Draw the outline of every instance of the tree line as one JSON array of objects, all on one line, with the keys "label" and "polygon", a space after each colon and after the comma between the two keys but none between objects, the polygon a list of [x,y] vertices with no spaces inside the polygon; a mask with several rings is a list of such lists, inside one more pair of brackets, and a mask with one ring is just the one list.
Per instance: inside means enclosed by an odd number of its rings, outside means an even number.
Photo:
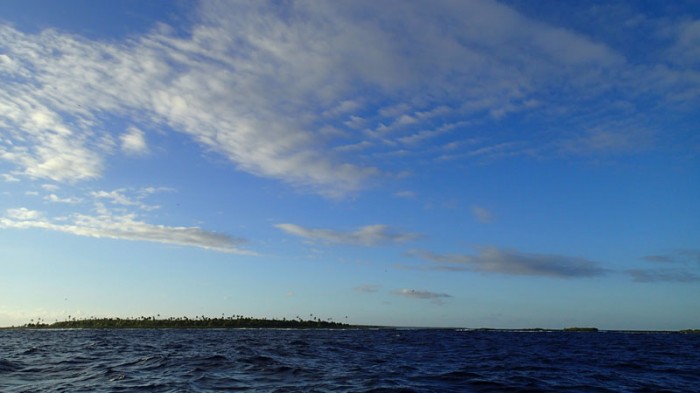
[{"label": "tree line", "polygon": [[186,316],[163,318],[159,316],[148,316],[121,318],[117,317],[93,317],[81,319],[69,316],[67,320],[48,323],[39,319],[26,324],[20,327],[26,328],[45,329],[95,329],[144,328],[148,329],[167,328],[182,328],[186,329],[209,328],[292,328],[296,329],[311,328],[346,328],[351,326],[345,323],[335,322],[331,319],[323,320],[319,318],[303,319],[299,317],[292,319],[280,319],[254,318],[241,315],[224,316],[220,317],[196,316],[192,318]]}]

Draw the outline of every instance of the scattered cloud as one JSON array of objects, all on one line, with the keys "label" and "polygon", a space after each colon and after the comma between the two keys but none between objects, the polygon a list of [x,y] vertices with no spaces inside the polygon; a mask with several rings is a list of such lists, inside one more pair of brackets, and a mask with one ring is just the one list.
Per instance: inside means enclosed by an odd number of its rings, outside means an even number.
[{"label": "scattered cloud", "polygon": [[3,173],[5,174],[1,174],[0,177],[2,177],[3,181],[10,183],[11,182],[20,182],[21,180],[17,177],[11,174]]},{"label": "scattered cloud", "polygon": [[32,210],[25,208],[11,208],[6,211],[6,217],[13,220],[21,221],[36,220],[41,218],[42,214],[38,211]]},{"label": "scattered cloud", "polygon": [[335,148],[336,151],[341,152],[345,152],[360,151],[368,148],[374,145],[370,142],[365,140],[365,141],[360,142],[348,145],[339,146]]},{"label": "scattered cloud", "polygon": [[[654,130],[638,128],[644,110],[610,105],[595,111],[580,103],[598,102],[608,92],[629,92],[625,98],[652,97],[662,106],[666,97],[676,96],[695,103],[700,91],[695,65],[698,22],[683,22],[673,32],[672,52],[683,54],[683,61],[670,68],[664,63],[637,65],[599,39],[534,20],[497,1],[445,2],[427,9],[420,2],[276,3],[239,4],[231,2],[199,2],[187,33],[163,24],[123,42],[97,41],[55,30],[27,33],[5,24],[0,25],[2,89],[0,93],[0,126],[7,131],[0,143],[0,159],[14,166],[4,180],[26,177],[71,183],[102,177],[107,159],[118,149],[128,154],[146,154],[149,149],[143,128],[154,127],[189,136],[208,151],[220,153],[241,171],[274,179],[335,198],[360,190],[385,170],[366,159],[364,150],[369,146],[391,150],[397,143],[412,147],[403,154],[426,154],[418,142],[439,136],[444,146],[458,147],[466,134],[478,132],[484,121],[498,121],[527,111],[540,121],[538,128],[558,128],[543,140],[534,136],[528,144],[514,143],[506,133],[453,158],[474,159],[511,157],[552,142],[561,154],[590,154],[626,152],[653,147]],[[140,121],[120,135],[112,135],[108,118],[125,115]],[[574,119],[560,132],[561,119]],[[450,132],[459,127],[471,132]],[[612,125],[608,118],[623,119]]]},{"label": "scattered cloud", "polygon": [[54,192],[58,190],[60,187],[54,184],[42,184],[41,187],[42,189],[50,192]]},{"label": "scattered cloud", "polygon": [[124,134],[120,136],[121,143],[121,147],[124,152],[131,155],[140,155],[147,154],[149,150],[148,145],[147,145],[144,132],[139,129],[135,127],[129,127]]},{"label": "scattered cloud", "polygon": [[49,219],[39,212],[25,208],[7,209],[5,216],[0,218],[0,228],[7,229],[41,229],[88,237],[143,241],[204,248],[221,252],[253,255],[254,253],[239,247],[247,242],[242,239],[234,238],[225,234],[210,232],[197,227],[177,227],[151,224],[138,219],[134,214],[117,215],[105,209],[101,209],[97,215],[88,215],[75,213],[70,216],[59,219]]},{"label": "scattered cloud", "polygon": [[274,226],[288,234],[298,236],[313,241],[318,241],[339,244],[345,244],[365,246],[372,246],[396,243],[402,243],[414,240],[421,236],[418,234],[398,231],[386,225],[370,225],[362,227],[354,231],[345,232],[330,229],[314,228],[306,228],[295,224],[281,223]]},{"label": "scattered cloud", "polygon": [[444,293],[440,293],[422,290],[408,289],[401,289],[392,292],[393,294],[404,297],[412,299],[430,300],[436,304],[443,304],[445,299],[451,298],[452,296],[448,294]]},{"label": "scattered cloud", "polygon": [[124,188],[110,191],[94,191],[90,193],[91,197],[97,200],[104,199],[115,205],[128,206],[134,206],[144,210],[154,210],[160,207],[156,205],[150,205],[143,202],[144,198],[154,193],[164,191],[168,191],[171,189],[165,188],[146,187],[139,190],[133,190]]},{"label": "scattered cloud", "polygon": [[525,253],[515,250],[505,250],[494,247],[479,247],[477,255],[457,254],[439,254],[423,250],[412,250],[406,254],[435,263],[434,269],[457,271],[470,271],[486,273],[494,273],[510,275],[537,276],[565,278],[577,278],[601,276],[609,272],[597,263],[586,259],[558,255]]},{"label": "scattered cloud", "polygon": [[55,194],[52,193],[52,194],[45,195],[44,200],[55,203],[72,204],[77,204],[82,202],[82,199],[74,197],[60,197]]}]

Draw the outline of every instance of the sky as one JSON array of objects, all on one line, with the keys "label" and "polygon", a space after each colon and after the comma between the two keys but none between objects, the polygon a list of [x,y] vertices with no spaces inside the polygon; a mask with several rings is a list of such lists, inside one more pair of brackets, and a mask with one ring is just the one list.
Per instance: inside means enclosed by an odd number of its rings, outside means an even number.
[{"label": "sky", "polygon": [[271,2],[126,0],[108,2],[11,0],[0,4],[0,326],[91,317],[238,315],[274,318],[313,318],[369,325],[503,328],[591,326],[607,329],[681,329],[700,328],[700,5],[695,1],[635,2],[586,1],[275,1]]}]

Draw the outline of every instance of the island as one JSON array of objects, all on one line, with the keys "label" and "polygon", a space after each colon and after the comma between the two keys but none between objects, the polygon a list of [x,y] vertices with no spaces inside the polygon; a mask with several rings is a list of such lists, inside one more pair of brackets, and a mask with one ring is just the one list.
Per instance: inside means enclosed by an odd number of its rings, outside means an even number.
[{"label": "island", "polygon": [[594,327],[568,327],[563,329],[563,331],[568,332],[579,332],[590,333],[594,333],[599,331],[599,329]]},{"label": "island", "polygon": [[40,321],[27,323],[18,328],[41,329],[159,329],[163,328],[180,329],[199,329],[212,328],[217,329],[240,328],[266,328],[289,329],[340,329],[353,327],[348,324],[317,318],[306,320],[299,317],[295,319],[274,319],[246,317],[242,315],[235,315],[227,317],[216,317],[198,316],[191,318],[186,316],[164,318],[149,316],[143,316],[135,318],[103,317],[104,318],[92,317],[83,319],[71,318],[64,321],[57,321],[51,324]]}]

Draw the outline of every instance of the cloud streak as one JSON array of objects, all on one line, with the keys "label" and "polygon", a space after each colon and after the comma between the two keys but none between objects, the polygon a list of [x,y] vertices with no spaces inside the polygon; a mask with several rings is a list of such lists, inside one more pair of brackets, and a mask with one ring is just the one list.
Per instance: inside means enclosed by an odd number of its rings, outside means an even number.
[{"label": "cloud streak", "polygon": [[5,216],[0,218],[0,228],[7,229],[40,229],[66,233],[79,236],[98,238],[106,238],[122,240],[144,241],[183,246],[197,247],[227,253],[254,255],[254,253],[239,247],[246,243],[246,240],[234,238],[225,234],[210,232],[197,227],[168,226],[151,224],[138,219],[134,214],[116,215],[105,209],[101,209],[98,215],[93,216],[77,213],[59,220],[46,218],[41,212],[24,208],[7,209]]},{"label": "cloud streak", "polygon": [[448,294],[423,290],[409,289],[402,289],[391,292],[395,295],[411,299],[426,300],[430,300],[432,303],[440,305],[444,304],[445,300],[451,298],[452,296]]},{"label": "cloud streak", "polygon": [[700,276],[697,270],[700,266],[700,250],[692,249],[681,249],[665,254],[649,255],[642,257],[646,261],[656,266],[652,268],[636,269],[629,269],[625,271],[634,281],[644,283],[673,282],[680,283],[690,283],[700,281]]},{"label": "cloud streak", "polygon": [[398,231],[386,225],[370,225],[361,227],[354,231],[346,231],[346,232],[329,229],[317,228],[306,228],[295,224],[281,223],[274,226],[288,234],[300,237],[309,240],[337,244],[344,244],[364,246],[373,246],[397,243],[403,243],[420,238],[419,234]]},{"label": "cloud streak", "polygon": [[439,254],[424,250],[412,250],[406,254],[434,263],[433,269],[456,271],[469,271],[521,276],[536,276],[566,278],[578,278],[595,277],[605,275],[608,271],[595,262],[586,259],[550,254],[543,254],[525,253],[515,250],[505,250],[494,247],[480,247],[476,255],[458,254]]},{"label": "cloud streak", "polygon": [[685,283],[700,282],[700,275],[694,273],[686,269],[630,269],[625,271],[635,282],[646,283],[668,282]]}]

